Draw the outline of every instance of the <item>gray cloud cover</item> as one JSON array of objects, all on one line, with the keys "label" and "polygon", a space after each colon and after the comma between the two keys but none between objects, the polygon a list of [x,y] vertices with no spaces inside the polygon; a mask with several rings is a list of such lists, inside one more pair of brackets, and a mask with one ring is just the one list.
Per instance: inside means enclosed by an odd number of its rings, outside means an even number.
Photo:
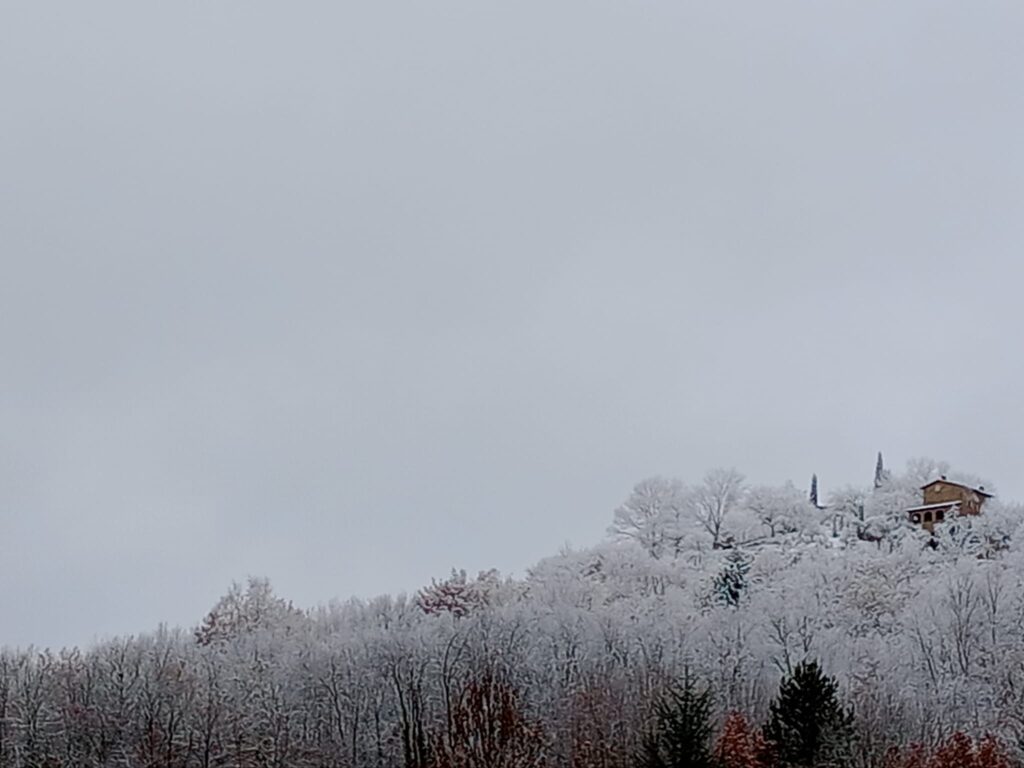
[{"label": "gray cloud cover", "polygon": [[633,481],[658,472],[696,479],[710,466],[736,465],[757,482],[868,482],[878,448],[895,464],[924,453],[993,479],[1004,496],[1021,497],[1021,282],[1024,56],[1020,3],[590,3],[7,3],[0,12],[0,352],[0,617],[0,643],[67,643],[198,620],[233,578],[263,573],[299,604],[413,588],[455,565],[519,571],[563,544],[598,540]]}]

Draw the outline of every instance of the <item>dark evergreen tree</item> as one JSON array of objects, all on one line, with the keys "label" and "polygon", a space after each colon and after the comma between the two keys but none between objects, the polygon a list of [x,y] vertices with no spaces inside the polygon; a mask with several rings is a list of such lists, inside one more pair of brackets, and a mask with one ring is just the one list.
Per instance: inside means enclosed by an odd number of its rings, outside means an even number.
[{"label": "dark evergreen tree", "polygon": [[711,752],[711,695],[709,689],[699,690],[687,673],[681,685],[670,687],[656,704],[654,729],[645,740],[643,749],[638,758],[639,768],[711,768],[714,763]]},{"label": "dark evergreen tree", "polygon": [[645,735],[640,753],[637,758],[637,764],[638,768],[667,768],[667,765],[662,756],[661,739],[661,735],[658,729],[654,728]]},{"label": "dark evergreen tree", "polygon": [[881,488],[887,476],[886,471],[884,467],[883,456],[881,452],[879,452],[877,458],[874,479],[874,488],[877,489]]},{"label": "dark evergreen tree", "polygon": [[780,764],[789,767],[820,768],[824,766],[839,767],[849,765],[852,759],[853,713],[842,706],[838,699],[836,682],[824,674],[816,662],[805,662],[800,664],[781,682],[779,696],[770,704],[770,717],[764,733],[773,746]]},{"label": "dark evergreen tree", "polygon": [[714,583],[714,598],[717,602],[734,607],[738,605],[742,595],[748,584],[747,577],[750,567],[750,560],[741,550],[733,549],[726,556],[723,568],[716,577]]},{"label": "dark evergreen tree", "polygon": [[810,502],[816,507],[819,507],[818,490],[818,480],[816,474],[812,474],[809,498]]}]

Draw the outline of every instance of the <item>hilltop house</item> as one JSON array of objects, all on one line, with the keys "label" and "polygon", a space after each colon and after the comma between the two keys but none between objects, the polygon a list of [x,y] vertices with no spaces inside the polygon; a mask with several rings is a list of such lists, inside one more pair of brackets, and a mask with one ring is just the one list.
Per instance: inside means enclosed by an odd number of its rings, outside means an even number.
[{"label": "hilltop house", "polygon": [[949,480],[943,476],[921,487],[923,498],[923,504],[906,510],[911,522],[919,524],[931,533],[934,529],[935,524],[955,515],[979,515],[986,500],[993,495],[986,492],[983,486],[977,488]]}]

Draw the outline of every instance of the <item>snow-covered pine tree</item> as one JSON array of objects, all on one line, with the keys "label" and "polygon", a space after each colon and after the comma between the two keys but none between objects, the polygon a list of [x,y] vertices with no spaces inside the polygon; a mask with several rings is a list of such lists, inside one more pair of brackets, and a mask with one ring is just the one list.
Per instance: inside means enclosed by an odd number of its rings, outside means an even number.
[{"label": "snow-covered pine tree", "polygon": [[818,488],[818,479],[816,474],[812,474],[809,497],[810,503],[816,507],[819,507]]},{"label": "snow-covered pine tree", "polygon": [[748,585],[747,577],[751,564],[750,558],[740,550],[734,549],[728,552],[725,557],[725,562],[722,569],[715,578],[713,595],[716,602],[733,607],[738,605],[742,596]]}]

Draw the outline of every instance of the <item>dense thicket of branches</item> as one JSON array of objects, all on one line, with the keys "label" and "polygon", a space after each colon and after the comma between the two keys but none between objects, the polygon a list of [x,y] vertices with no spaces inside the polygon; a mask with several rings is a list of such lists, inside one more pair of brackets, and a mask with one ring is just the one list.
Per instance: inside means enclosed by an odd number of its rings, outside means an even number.
[{"label": "dense thicket of branches", "polygon": [[[615,540],[543,561],[520,580],[456,573],[414,595],[347,602],[304,613],[276,597],[264,581],[232,589],[195,631],[168,630],[101,643],[86,650],[0,652],[0,765],[4,768],[146,766],[153,768],[333,767],[480,768],[622,768],[639,765],[663,704],[686,678],[707,690],[708,758],[723,768],[827,763],[892,768],[1002,768],[1014,759],[1024,734],[1024,565],[1016,510],[992,504],[983,518],[947,525],[935,539],[905,524],[901,509],[928,468],[917,464],[903,477],[882,476],[877,488],[844,489],[819,510],[791,487],[746,489],[737,473],[714,472],[697,492],[678,481],[647,480],[615,516]],[[836,702],[824,730],[800,730],[798,721],[780,712],[824,700]],[[674,723],[676,733],[705,733],[684,723]],[[818,739],[809,753],[794,739]],[[827,741],[839,732],[842,750]]]}]

